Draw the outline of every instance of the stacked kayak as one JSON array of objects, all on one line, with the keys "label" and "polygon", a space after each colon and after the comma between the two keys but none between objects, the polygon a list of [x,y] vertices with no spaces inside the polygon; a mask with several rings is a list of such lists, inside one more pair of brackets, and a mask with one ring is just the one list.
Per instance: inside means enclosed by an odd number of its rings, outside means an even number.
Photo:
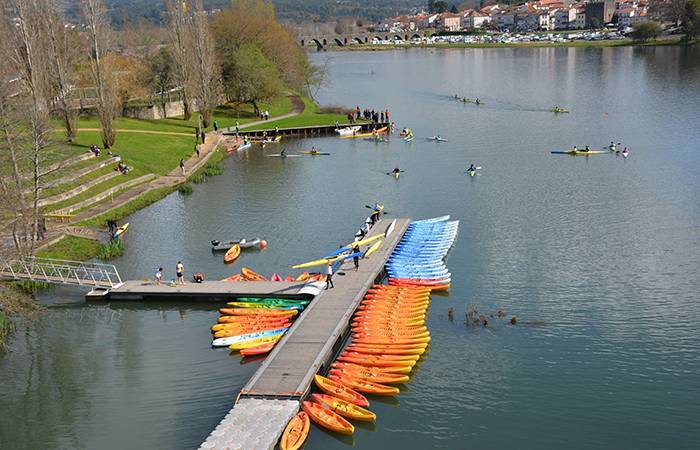
[{"label": "stacked kayak", "polygon": [[302,408],[316,425],[341,434],[352,434],[354,429],[353,421],[375,422],[376,416],[369,408],[371,396],[396,396],[399,392],[398,385],[408,382],[410,372],[427,348],[430,337],[424,323],[429,303],[430,288],[418,286],[403,286],[374,285],[368,291],[353,317],[351,342],[332,364],[327,376],[316,375],[314,381],[319,393],[313,393],[308,401],[302,402]]},{"label": "stacked kayak", "polygon": [[386,264],[386,270],[389,277],[389,284],[396,286],[426,286],[433,290],[448,290],[451,282],[451,275],[443,260],[451,248],[457,236],[459,221],[449,221],[449,216],[443,216],[437,218],[411,222],[405,234]]},{"label": "stacked kayak", "polygon": [[297,281],[310,282],[325,280],[325,276],[319,273],[313,273],[306,272],[296,277],[290,275],[284,276],[274,273],[269,279],[266,277],[246,267],[243,267],[240,274],[235,274],[225,278],[221,281],[265,281],[288,282],[293,282]]},{"label": "stacked kayak", "polygon": [[239,298],[234,301],[227,303],[227,307],[219,309],[221,315],[217,322],[211,329],[213,336],[212,347],[228,347],[233,351],[240,351],[243,356],[258,355],[268,353],[290,327],[294,319],[311,301],[305,300],[278,298]]}]

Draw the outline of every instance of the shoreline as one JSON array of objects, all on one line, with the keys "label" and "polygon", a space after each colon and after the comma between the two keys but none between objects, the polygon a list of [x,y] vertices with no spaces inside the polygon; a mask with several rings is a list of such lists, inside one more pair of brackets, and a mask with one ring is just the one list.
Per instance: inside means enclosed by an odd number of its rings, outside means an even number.
[{"label": "shoreline", "polygon": [[524,42],[502,43],[442,43],[420,44],[392,44],[388,45],[380,44],[370,44],[339,46],[333,46],[323,50],[327,51],[350,52],[355,51],[378,51],[407,50],[419,48],[442,49],[463,49],[467,48],[471,49],[488,48],[534,48],[557,47],[597,47],[601,48],[610,47],[628,47],[632,46],[645,47],[681,45],[683,42],[682,38],[672,38],[670,39],[662,39],[646,42],[635,41],[631,39],[616,40],[583,41],[561,42]]}]

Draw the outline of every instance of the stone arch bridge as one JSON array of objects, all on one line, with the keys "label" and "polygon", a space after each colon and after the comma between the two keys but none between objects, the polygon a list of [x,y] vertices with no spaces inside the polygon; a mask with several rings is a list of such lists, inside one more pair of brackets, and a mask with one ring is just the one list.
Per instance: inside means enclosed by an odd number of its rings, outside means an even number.
[{"label": "stone arch bridge", "polygon": [[311,46],[315,45],[320,50],[333,45],[341,46],[370,44],[375,39],[383,41],[388,41],[407,42],[412,39],[418,39],[423,37],[415,31],[413,32],[374,32],[339,34],[324,34],[299,36],[298,41],[302,47]]}]

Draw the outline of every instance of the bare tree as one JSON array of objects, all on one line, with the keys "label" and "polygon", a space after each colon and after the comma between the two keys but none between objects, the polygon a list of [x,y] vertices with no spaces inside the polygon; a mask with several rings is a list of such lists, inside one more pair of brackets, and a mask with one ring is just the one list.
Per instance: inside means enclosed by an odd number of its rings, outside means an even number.
[{"label": "bare tree", "polygon": [[[51,130],[48,114],[48,68],[46,62],[46,41],[40,18],[44,6],[40,0],[7,0],[5,11],[12,11],[15,17],[15,22],[11,29],[8,41],[11,46],[10,57],[12,68],[17,73],[19,82],[17,95],[23,103],[19,109],[23,115],[23,120],[28,138],[27,146],[32,170],[32,180],[33,202],[31,210],[31,237],[25,251],[33,253],[35,241],[41,233],[40,226],[39,206],[41,183],[41,165],[44,154],[49,145],[49,135]],[[19,176],[19,167],[14,172]],[[25,207],[24,218],[28,215]]]},{"label": "bare tree", "polygon": [[65,26],[62,15],[59,11],[57,3],[52,0],[41,0],[44,4],[43,19],[43,26],[47,36],[47,57],[50,67],[50,85],[54,102],[54,109],[59,113],[64,125],[67,142],[72,142],[77,135],[78,130],[76,124],[77,111],[72,106],[70,100],[75,80],[75,73],[74,68],[77,61],[77,37],[73,29]]},{"label": "bare tree", "polygon": [[217,105],[218,93],[217,89],[220,72],[216,59],[214,44],[209,26],[207,14],[203,7],[203,0],[194,0],[195,6],[192,21],[192,28],[194,47],[195,74],[194,78],[195,84],[195,94],[198,108],[202,116],[203,127],[208,127],[212,120],[213,111]]},{"label": "bare tree", "polygon": [[192,78],[193,68],[192,56],[190,38],[189,40],[191,20],[189,20],[188,5],[186,1],[174,0],[165,0],[167,15],[168,31],[170,47],[175,63],[176,79],[180,89],[183,104],[184,114],[184,120],[189,120],[192,114],[191,93],[193,82]]},{"label": "bare tree", "polygon": [[101,127],[103,146],[110,149],[115,143],[116,133],[113,125],[118,103],[114,90],[114,75],[105,64],[105,58],[110,47],[111,33],[108,10],[102,0],[81,0],[88,40],[89,58],[92,77],[97,95],[97,111]]}]

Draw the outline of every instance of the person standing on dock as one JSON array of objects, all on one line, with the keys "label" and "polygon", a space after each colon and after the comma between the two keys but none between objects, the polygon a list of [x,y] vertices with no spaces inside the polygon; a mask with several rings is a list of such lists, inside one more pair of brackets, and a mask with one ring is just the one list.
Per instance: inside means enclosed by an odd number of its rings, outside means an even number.
[{"label": "person standing on dock", "polygon": [[163,269],[161,266],[156,273],[155,276],[155,284],[159,286],[161,285],[162,278],[163,274]]},{"label": "person standing on dock", "polygon": [[180,260],[176,265],[176,269],[177,283],[181,285],[185,285],[184,276],[184,266]]},{"label": "person standing on dock", "polygon": [[352,253],[356,256],[353,256],[353,261],[355,269],[355,271],[359,271],[359,257],[360,247],[357,245],[353,245],[352,249]]},{"label": "person standing on dock", "polygon": [[389,109],[386,109],[384,114],[385,116],[386,122],[389,122],[390,118],[390,114],[388,110]]},{"label": "person standing on dock", "polygon": [[326,277],[326,290],[327,290],[334,287],[332,280],[333,272],[332,262],[330,260],[327,264]]}]

